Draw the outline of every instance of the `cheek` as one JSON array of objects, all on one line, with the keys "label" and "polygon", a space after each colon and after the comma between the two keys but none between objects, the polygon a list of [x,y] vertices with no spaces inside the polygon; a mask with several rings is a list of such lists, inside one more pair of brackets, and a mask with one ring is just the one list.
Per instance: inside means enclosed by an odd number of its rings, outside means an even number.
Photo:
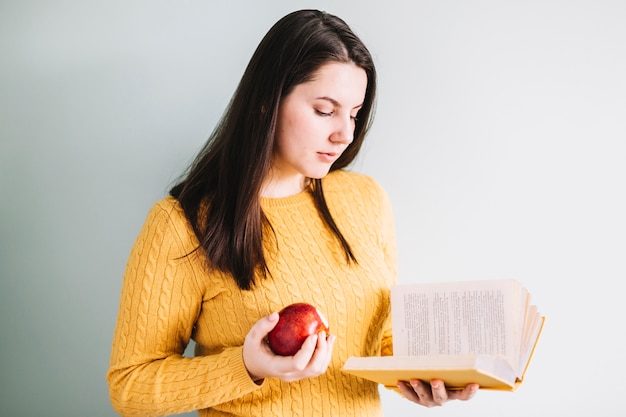
[{"label": "cheek", "polygon": [[287,108],[281,108],[278,115],[277,123],[276,136],[276,140],[277,144],[284,144],[285,140],[287,140],[296,133],[298,124],[297,115],[292,111]]},{"label": "cheek", "polygon": [[300,132],[292,122],[292,121],[283,120],[277,132],[274,145],[274,157],[280,160],[285,161],[293,159],[301,146],[299,143]]},{"label": "cheek", "polygon": [[278,127],[276,139],[276,146],[284,150],[290,148],[294,149],[305,147],[316,137],[315,126],[310,119],[300,114],[291,114],[281,119]]}]

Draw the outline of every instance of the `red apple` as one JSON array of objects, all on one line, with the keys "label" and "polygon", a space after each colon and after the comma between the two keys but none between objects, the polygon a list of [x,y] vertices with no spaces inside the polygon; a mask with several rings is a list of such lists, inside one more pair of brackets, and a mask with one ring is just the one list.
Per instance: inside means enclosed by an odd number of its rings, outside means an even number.
[{"label": "red apple", "polygon": [[301,302],[288,305],[279,312],[279,320],[275,327],[268,334],[268,343],[271,349],[275,354],[285,356],[292,356],[299,350],[307,337],[324,331],[328,334],[329,328],[328,321],[318,309],[310,304]]}]

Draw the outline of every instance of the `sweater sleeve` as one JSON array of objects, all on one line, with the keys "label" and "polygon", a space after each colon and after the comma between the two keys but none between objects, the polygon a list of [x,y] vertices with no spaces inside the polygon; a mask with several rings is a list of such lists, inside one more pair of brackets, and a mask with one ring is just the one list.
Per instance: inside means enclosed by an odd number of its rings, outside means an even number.
[{"label": "sweater sleeve", "polygon": [[241,346],[227,348],[213,355],[191,358],[183,356],[202,304],[203,292],[198,284],[189,258],[196,255],[190,255],[187,226],[180,215],[171,214],[177,209],[162,202],[152,209],[131,251],[124,275],[107,379],[112,406],[122,416],[155,416],[179,413],[210,407],[239,397],[260,388],[251,379],[243,362]]}]

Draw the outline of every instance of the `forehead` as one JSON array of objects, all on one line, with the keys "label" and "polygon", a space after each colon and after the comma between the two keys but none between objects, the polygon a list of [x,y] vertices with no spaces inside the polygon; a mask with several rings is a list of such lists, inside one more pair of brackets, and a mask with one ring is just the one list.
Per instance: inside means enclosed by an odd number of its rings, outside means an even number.
[{"label": "forehead", "polygon": [[346,63],[332,62],[322,66],[315,72],[310,80],[296,86],[291,94],[299,94],[313,99],[322,97],[331,98],[340,104],[348,106],[354,106],[361,105],[364,99],[367,87],[367,75],[364,69],[353,63]]}]

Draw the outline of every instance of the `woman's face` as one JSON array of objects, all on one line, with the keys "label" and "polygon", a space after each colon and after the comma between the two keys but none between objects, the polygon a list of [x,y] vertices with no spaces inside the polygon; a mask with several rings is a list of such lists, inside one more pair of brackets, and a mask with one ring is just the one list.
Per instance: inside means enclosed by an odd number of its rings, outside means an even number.
[{"label": "woman's face", "polygon": [[356,117],[363,103],[367,86],[367,76],[364,70],[352,63],[333,63],[322,66],[314,75],[312,80],[298,85],[282,100],[279,109],[272,168],[262,193],[266,196],[285,196],[300,192],[306,184],[307,178],[322,178],[328,173],[333,162],[337,160],[353,139]]}]

